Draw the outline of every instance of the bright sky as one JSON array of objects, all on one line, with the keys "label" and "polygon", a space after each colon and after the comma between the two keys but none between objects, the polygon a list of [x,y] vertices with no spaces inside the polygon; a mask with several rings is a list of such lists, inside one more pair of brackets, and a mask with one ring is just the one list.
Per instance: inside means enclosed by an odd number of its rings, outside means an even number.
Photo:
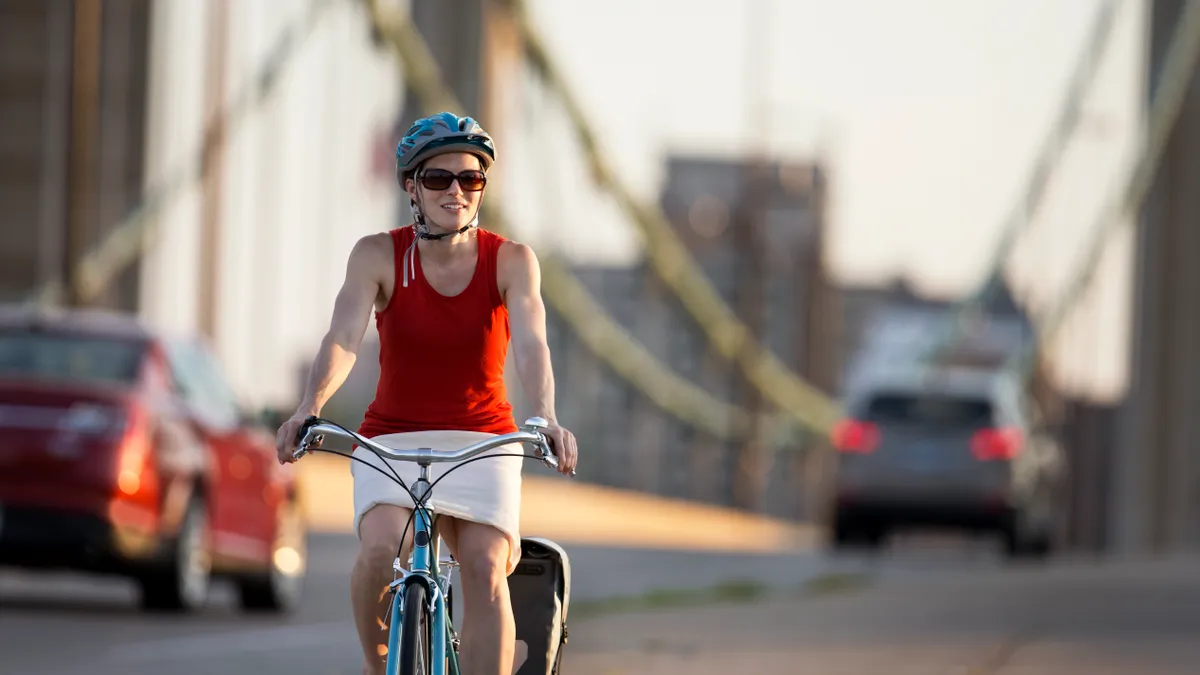
[{"label": "bright sky", "polygon": [[[899,273],[913,274],[917,283],[937,292],[959,291],[980,276],[996,232],[1027,179],[1030,163],[1061,103],[1063,89],[1102,2],[1098,0],[611,0],[602,2],[532,0],[533,11],[551,47],[575,79],[575,87],[628,180],[648,198],[656,196],[665,152],[727,153],[743,147],[764,129],[770,132],[773,152],[804,160],[819,146],[833,162],[835,198],[830,256],[836,274],[847,281],[880,281]],[[1125,0],[1117,63],[1100,77],[1118,81],[1108,104],[1096,103],[1106,130],[1090,143],[1118,145],[1136,123],[1135,42],[1143,0]],[[584,208],[571,201],[568,250],[616,258],[630,249],[634,231],[602,207],[586,200]],[[754,93],[748,58],[759,64],[770,90]],[[769,125],[751,123],[753,102],[769,101]],[[753,20],[755,56],[747,46],[751,26]],[[1085,165],[1080,180],[1096,186]]]}]

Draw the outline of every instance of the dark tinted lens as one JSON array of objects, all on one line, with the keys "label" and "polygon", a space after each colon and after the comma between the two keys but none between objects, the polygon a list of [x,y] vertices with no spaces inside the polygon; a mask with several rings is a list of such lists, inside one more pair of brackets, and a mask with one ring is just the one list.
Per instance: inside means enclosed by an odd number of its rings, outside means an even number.
[{"label": "dark tinted lens", "polygon": [[421,181],[424,187],[431,190],[445,190],[449,188],[455,176],[448,171],[439,169],[432,169],[425,172],[422,176]]},{"label": "dark tinted lens", "polygon": [[460,187],[465,191],[478,191],[483,189],[486,183],[486,175],[479,171],[463,171],[458,177]]},{"label": "dark tinted lens", "polygon": [[480,171],[468,170],[456,175],[446,170],[438,169],[430,169],[422,175],[422,183],[427,189],[439,191],[448,189],[455,178],[459,181],[460,188],[465,191],[478,191],[483,189],[486,183],[486,175]]}]

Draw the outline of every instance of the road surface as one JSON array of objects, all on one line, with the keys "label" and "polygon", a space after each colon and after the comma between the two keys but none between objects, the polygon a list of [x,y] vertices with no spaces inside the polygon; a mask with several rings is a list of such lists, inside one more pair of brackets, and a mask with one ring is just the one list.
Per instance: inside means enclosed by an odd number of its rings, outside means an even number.
[{"label": "road surface", "polygon": [[[295,615],[285,620],[243,616],[236,611],[230,590],[216,587],[208,609],[195,617],[142,616],[136,609],[133,586],[118,580],[99,580],[64,574],[0,573],[0,675],[46,675],[86,670],[91,675],[253,673],[257,675],[358,673],[359,652],[350,621],[348,575],[356,544],[350,535],[318,534],[312,537],[305,602]],[[811,551],[740,556],[724,553],[618,548],[574,545],[570,546],[574,574],[573,599],[585,610],[591,601],[612,596],[708,587],[729,578],[753,578],[763,583],[794,586],[829,569],[832,564]]]},{"label": "road surface", "polygon": [[1104,566],[1077,562],[1024,570],[993,569],[944,574],[892,576],[858,592],[818,597],[776,598],[766,602],[681,610],[662,610],[596,617],[573,629],[567,671],[571,675],[781,673],[796,675],[1074,675],[1193,675],[1200,672],[1200,557],[1154,562],[1131,562]]},{"label": "road surface", "polygon": [[[743,556],[724,553],[572,546],[578,615],[572,618],[566,675],[617,675],[623,673],[726,673],[759,666],[787,673],[879,673],[1041,675],[1078,672],[1144,675],[1200,673],[1200,560],[1102,567],[1081,562],[1060,562],[1044,567],[1009,569],[987,546],[935,548],[925,544],[900,549],[880,559],[829,559],[813,550]],[[286,620],[243,616],[234,609],[228,589],[217,589],[208,609],[195,617],[151,617],[138,614],[129,585],[65,575],[0,574],[0,675],[44,675],[85,671],[93,675],[138,675],[167,672],[182,675],[220,673],[356,675],[360,656],[349,622],[347,571],[355,544],[348,535],[316,535],[313,540],[308,590],[301,610]],[[750,579],[773,590],[753,602],[705,604],[705,594],[654,593],[665,602],[688,602],[687,607],[604,608],[595,601],[617,594],[705,587],[730,579]],[[869,580],[835,593],[814,593],[812,582],[832,577]]]},{"label": "road surface", "polygon": [[[562,480],[527,480],[522,520],[526,533],[551,536],[567,545],[573,568],[572,616],[565,675],[749,672],[761,664],[778,673],[920,673],[1033,675],[1083,672],[1146,675],[1200,672],[1200,561],[1100,569],[1076,562],[1057,562],[1044,568],[1009,569],[989,543],[964,546],[953,540],[902,540],[885,557],[824,557],[814,530],[720,510],[626,494]],[[344,466],[329,465],[305,476],[313,527],[305,601],[295,614],[283,619],[239,614],[228,588],[217,587],[206,610],[188,618],[139,614],[131,585],[121,581],[0,571],[0,675],[46,675],[87,671],[90,675],[358,674],[361,658],[350,620],[348,574],[357,543],[346,531],[349,484]],[[721,581],[761,604],[702,605],[723,594],[710,590]],[[642,602],[613,602],[612,597],[641,596]]]}]

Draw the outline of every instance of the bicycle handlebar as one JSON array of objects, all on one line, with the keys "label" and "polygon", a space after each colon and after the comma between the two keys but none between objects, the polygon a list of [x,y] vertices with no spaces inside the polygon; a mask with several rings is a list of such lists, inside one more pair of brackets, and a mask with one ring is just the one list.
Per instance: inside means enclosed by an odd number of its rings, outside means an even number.
[{"label": "bicycle handlebar", "polygon": [[518,442],[533,444],[539,451],[538,459],[551,468],[558,469],[558,459],[551,450],[547,437],[540,431],[548,426],[547,421],[537,417],[529,418],[518,431],[496,436],[450,452],[436,452],[430,448],[420,448],[405,450],[394,449],[383,446],[339,425],[310,415],[298,432],[299,442],[292,458],[298,459],[305,455],[314,443],[320,443],[326,433],[350,439],[382,457],[398,461],[406,461],[419,463],[454,462],[467,459],[494,448]]}]

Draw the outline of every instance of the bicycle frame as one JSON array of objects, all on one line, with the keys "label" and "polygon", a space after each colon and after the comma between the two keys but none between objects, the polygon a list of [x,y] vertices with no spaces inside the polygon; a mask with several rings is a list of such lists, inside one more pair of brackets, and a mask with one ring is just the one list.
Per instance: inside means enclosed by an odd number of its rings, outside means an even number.
[{"label": "bicycle frame", "polygon": [[[416,509],[413,514],[414,530],[411,569],[391,584],[390,589],[392,593],[385,674],[392,675],[398,674],[404,592],[411,583],[424,583],[433,601],[430,616],[430,675],[459,675],[458,661],[452,645],[452,627],[446,602],[451,574],[447,571],[442,585],[442,564],[440,558],[440,543],[435,524],[429,521],[429,515],[424,509]],[[422,464],[420,477],[411,490],[418,501],[425,501],[431,488],[427,478],[427,465]],[[392,566],[395,573],[402,573],[401,561],[398,557]]]},{"label": "bicycle frame", "polygon": [[[416,582],[425,585],[430,601],[430,675],[459,675],[457,655],[452,646],[452,627],[446,600],[450,585],[448,573],[443,580],[436,523],[430,521],[430,514],[423,510],[414,508],[413,548],[411,570],[404,569],[398,557],[393,564],[393,573],[399,576],[388,586],[392,596],[389,611],[388,639],[385,666],[386,675],[397,675],[399,660],[405,590]],[[536,417],[529,418],[519,431],[494,437],[448,453],[435,453],[429,447],[406,450],[389,449],[331,422],[310,415],[298,432],[299,439],[293,458],[298,459],[308,452],[311,443],[319,443],[325,432],[341,436],[385,459],[414,462],[419,466],[420,474],[410,491],[418,504],[427,503],[432,486],[429,480],[429,466],[435,462],[453,462],[468,459],[491,448],[512,443],[532,443],[538,448],[539,454],[535,457],[551,468],[558,468],[558,462],[542,432],[549,425],[546,420]]]}]

